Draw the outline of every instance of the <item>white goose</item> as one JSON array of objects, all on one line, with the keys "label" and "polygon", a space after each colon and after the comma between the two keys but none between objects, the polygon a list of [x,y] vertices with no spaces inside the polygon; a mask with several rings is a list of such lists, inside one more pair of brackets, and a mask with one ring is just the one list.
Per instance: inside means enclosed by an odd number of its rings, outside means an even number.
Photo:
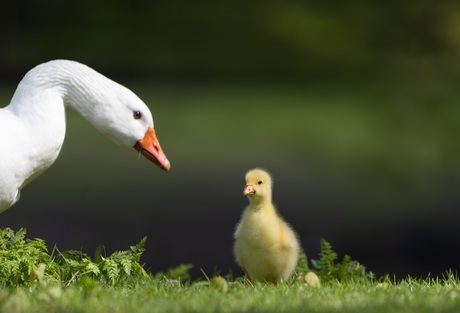
[{"label": "white goose", "polygon": [[54,60],[37,66],[28,72],[19,84],[9,105],[0,110],[0,212],[7,209],[19,200],[20,190],[52,165],[60,152],[64,139],[66,130],[65,107],[71,107],[77,111],[100,131],[122,144],[133,147],[164,170],[169,171],[170,164],[161,148],[155,133],[151,111],[132,91],[102,75],[89,67],[74,61],[62,60]]}]

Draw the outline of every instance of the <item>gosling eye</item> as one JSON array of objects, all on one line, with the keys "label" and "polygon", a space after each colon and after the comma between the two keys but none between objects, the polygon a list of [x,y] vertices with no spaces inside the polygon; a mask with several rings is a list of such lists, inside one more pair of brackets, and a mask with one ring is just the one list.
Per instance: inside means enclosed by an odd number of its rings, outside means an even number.
[{"label": "gosling eye", "polygon": [[141,119],[142,117],[142,113],[139,111],[133,111],[133,118],[137,120]]},{"label": "gosling eye", "polygon": [[259,185],[261,185],[263,183],[260,179],[257,183]]}]

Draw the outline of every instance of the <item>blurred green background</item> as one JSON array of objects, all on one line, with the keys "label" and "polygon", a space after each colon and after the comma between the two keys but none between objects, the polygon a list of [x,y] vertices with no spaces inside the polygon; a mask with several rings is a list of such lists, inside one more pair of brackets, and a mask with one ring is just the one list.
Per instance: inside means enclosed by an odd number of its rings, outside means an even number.
[{"label": "blurred green background", "polygon": [[274,199],[282,216],[295,228],[309,257],[316,258],[321,237],[327,239],[339,253],[348,253],[378,274],[415,275],[437,274],[460,265],[460,196],[460,104],[460,2],[451,0],[406,2],[400,1],[238,1],[49,1],[45,3],[34,1],[9,1],[1,9],[0,101],[7,106],[19,80],[32,67],[47,60],[59,58],[73,59],[88,65],[133,90],[151,108],[160,142],[173,167],[167,175],[131,150],[114,145],[74,112],[68,112],[68,131],[62,153],[53,167],[23,190],[21,201],[1,216],[0,227],[27,227],[30,236],[44,238],[51,247],[55,244],[61,249],[82,249],[90,254],[102,243],[108,251],[124,249],[144,236],[149,236],[144,262],[154,271],[184,263],[193,263],[198,274],[201,267],[209,274],[215,268],[240,275],[232,256],[232,232],[247,201],[242,195],[245,171],[258,165],[266,168],[275,176]]}]

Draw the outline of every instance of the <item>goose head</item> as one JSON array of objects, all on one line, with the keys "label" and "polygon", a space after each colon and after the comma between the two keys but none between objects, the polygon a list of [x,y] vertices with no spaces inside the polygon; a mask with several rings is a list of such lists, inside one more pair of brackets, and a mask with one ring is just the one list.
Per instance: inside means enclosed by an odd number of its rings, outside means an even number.
[{"label": "goose head", "polygon": [[[65,102],[78,111],[100,131],[116,142],[126,146],[132,147],[138,151],[145,157],[167,172],[170,170],[170,163],[162,149],[155,131],[153,117],[147,105],[134,93],[129,89],[95,72],[92,77],[92,84],[87,81],[81,84],[78,82],[72,82],[67,86],[71,86],[74,92],[68,90]],[[77,91],[72,86],[80,86]],[[81,88],[82,85],[86,85],[86,88]]]}]

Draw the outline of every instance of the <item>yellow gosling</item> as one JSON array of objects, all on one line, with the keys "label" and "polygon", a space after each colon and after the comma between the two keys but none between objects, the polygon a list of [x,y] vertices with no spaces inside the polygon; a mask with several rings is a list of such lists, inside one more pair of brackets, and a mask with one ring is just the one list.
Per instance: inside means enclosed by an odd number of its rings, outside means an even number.
[{"label": "yellow gosling", "polygon": [[289,225],[279,216],[272,201],[272,180],[270,174],[263,170],[256,168],[246,173],[246,184],[243,194],[248,197],[250,204],[245,209],[234,234],[234,253],[237,263],[242,267],[247,279],[256,281],[276,283],[288,280],[292,274],[297,264],[299,256],[300,245],[296,235]]}]

